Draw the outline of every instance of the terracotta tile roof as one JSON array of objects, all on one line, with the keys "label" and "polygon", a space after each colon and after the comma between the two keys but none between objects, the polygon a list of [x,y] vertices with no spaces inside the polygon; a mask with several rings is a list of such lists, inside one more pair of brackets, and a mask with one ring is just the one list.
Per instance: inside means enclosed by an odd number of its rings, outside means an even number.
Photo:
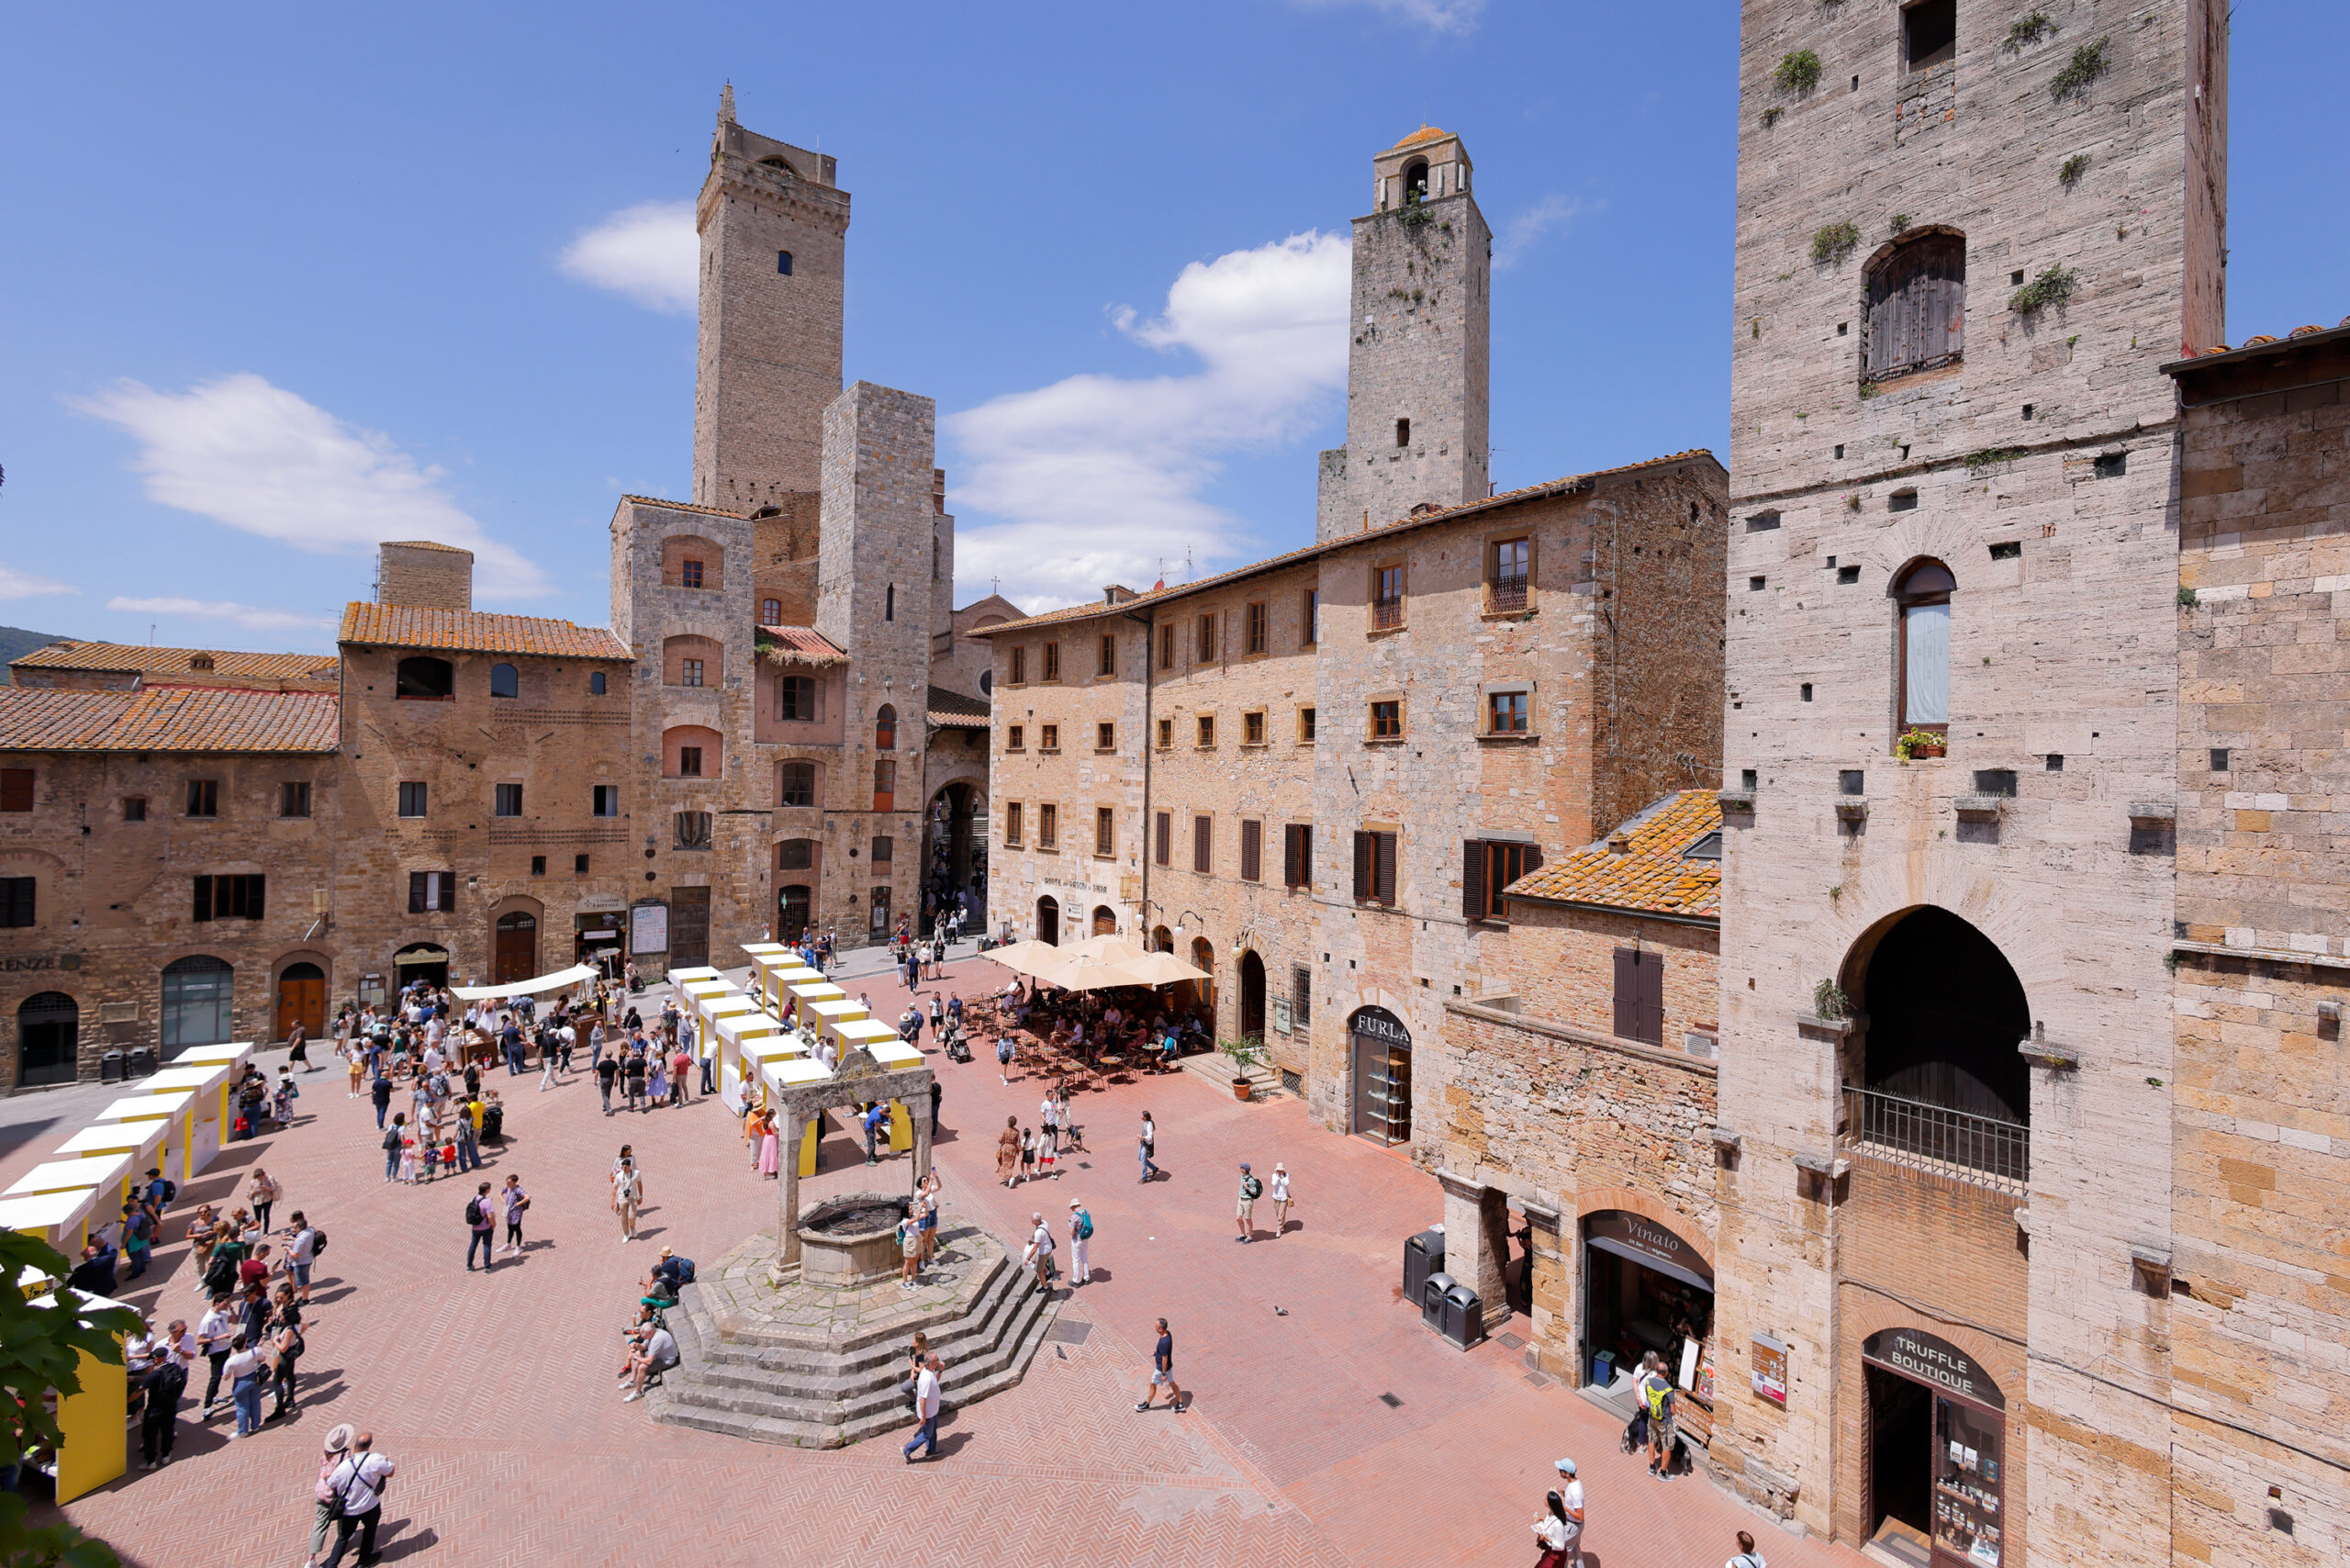
[{"label": "terracotta tile roof", "polygon": [[408,549],[426,549],[471,555],[472,552],[464,548],[432,541],[415,540],[386,542],[384,547]]},{"label": "terracotta tile roof", "polygon": [[741,519],[746,518],[749,514],[711,507],[630,494],[625,494],[621,498],[622,501],[659,507],[674,510]]},{"label": "terracotta tile roof", "polygon": [[1439,129],[1423,125],[1419,129],[1400,140],[1393,145],[1397,148],[1446,139],[1451,134]]},{"label": "terracotta tile roof", "polygon": [[1528,500],[1570,493],[1604,480],[1699,459],[1716,461],[1708,449],[1697,448],[1616,467],[1561,477],[1472,501],[1408,516],[1371,529],[1339,536],[1187,584],[1145,592],[1113,604],[1098,601],[1043,612],[1020,620],[969,631],[968,636],[990,637],[1044,625],[1145,609],[1360,545],[1371,540],[1499,509]]},{"label": "terracotta tile roof", "polygon": [[990,723],[991,705],[985,700],[969,697],[933,685],[928,688],[926,706],[928,721],[934,725],[985,728]]},{"label": "terracotta tile roof", "polygon": [[[1688,859],[1684,851],[1722,826],[1721,810],[1714,790],[1690,790],[1666,797],[1619,826],[1610,836],[1520,878],[1505,890],[1506,897],[1603,906],[1719,920],[1720,859]],[[1620,852],[1612,846],[1619,838],[1625,845]]]},{"label": "terracotta tile roof", "polygon": [[584,627],[561,620],[352,601],[346,606],[337,641],[348,644],[617,660],[633,657],[627,646],[608,629]]},{"label": "terracotta tile roof", "polygon": [[0,688],[0,750],[33,751],[332,753],[339,745],[339,698],[332,693],[185,687],[157,688],[133,692],[6,688]]},{"label": "terracotta tile roof", "polygon": [[757,654],[780,663],[825,666],[849,663],[846,652],[815,629],[803,626],[762,625],[757,628]]},{"label": "terracotta tile roof", "polygon": [[[138,673],[158,679],[210,675],[229,678],[312,682],[331,687],[337,679],[339,662],[332,655],[239,652],[69,641],[52,644],[11,661],[12,666],[117,674]],[[213,661],[208,670],[196,669],[193,662],[200,657]]]},{"label": "terracotta tile roof", "polygon": [[2322,335],[2331,342],[2350,331],[2350,317],[2345,317],[2334,329],[2310,323],[2292,330],[2283,339],[2268,334],[2257,334],[2247,339],[2243,345],[2234,346],[2222,342],[2199,348],[2189,345],[2183,347],[2181,359],[2162,365],[2164,372],[2175,375],[2186,368],[2203,368],[2201,362],[2226,355],[2233,362],[2259,356],[2261,352],[2284,346],[2296,347],[2304,346],[2302,341]]}]

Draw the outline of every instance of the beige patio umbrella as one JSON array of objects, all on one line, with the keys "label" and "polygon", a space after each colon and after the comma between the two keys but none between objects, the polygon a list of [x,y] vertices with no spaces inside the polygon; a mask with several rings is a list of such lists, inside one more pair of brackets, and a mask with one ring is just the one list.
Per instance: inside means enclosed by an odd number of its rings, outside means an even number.
[{"label": "beige patio umbrella", "polygon": [[984,957],[1023,976],[1035,977],[1043,975],[1046,969],[1065,964],[1070,957],[1069,952],[1046,943],[1032,938],[989,950]]},{"label": "beige patio umbrella", "polygon": [[1064,954],[1118,962],[1127,962],[1146,957],[1146,950],[1128,939],[1113,933],[1090,937],[1059,950]]},{"label": "beige patio umbrella", "polygon": [[1128,965],[1108,958],[1077,954],[1059,966],[1039,971],[1037,979],[1071,991],[1083,991],[1147,983],[1136,980]]},{"label": "beige patio umbrella", "polygon": [[1158,986],[1209,978],[1206,972],[1169,953],[1149,952],[1120,964],[1129,983]]}]

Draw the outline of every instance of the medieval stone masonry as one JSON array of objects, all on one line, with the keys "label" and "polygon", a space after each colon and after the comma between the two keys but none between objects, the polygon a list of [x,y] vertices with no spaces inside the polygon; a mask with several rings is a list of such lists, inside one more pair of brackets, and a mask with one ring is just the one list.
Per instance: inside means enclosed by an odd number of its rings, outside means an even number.
[{"label": "medieval stone masonry", "polygon": [[999,596],[953,610],[954,538],[928,398],[840,379],[846,196],[832,160],[749,132],[736,123],[724,98],[698,214],[703,264],[692,502],[623,497],[611,521],[611,629],[473,610],[471,554],[431,540],[385,543],[374,600],[346,608],[336,657],[62,643],[18,660],[0,700],[0,912],[11,938],[0,950],[1,1088],[97,1076],[108,1054],[321,1030],[337,1004],[378,1000],[407,979],[507,982],[586,962],[632,962],[644,971],[733,958],[741,942],[832,928],[845,947],[883,938],[986,888],[986,628],[1021,614]]}]

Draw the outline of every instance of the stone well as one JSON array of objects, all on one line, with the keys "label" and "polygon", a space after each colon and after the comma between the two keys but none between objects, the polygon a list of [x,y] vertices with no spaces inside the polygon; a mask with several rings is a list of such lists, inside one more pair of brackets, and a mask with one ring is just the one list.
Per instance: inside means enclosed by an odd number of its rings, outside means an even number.
[{"label": "stone well", "polygon": [[820,1204],[801,1216],[798,1228],[800,1244],[800,1278],[810,1285],[843,1287],[897,1274],[901,1271],[901,1253],[895,1228],[910,1209],[908,1196],[867,1192],[837,1195]]}]

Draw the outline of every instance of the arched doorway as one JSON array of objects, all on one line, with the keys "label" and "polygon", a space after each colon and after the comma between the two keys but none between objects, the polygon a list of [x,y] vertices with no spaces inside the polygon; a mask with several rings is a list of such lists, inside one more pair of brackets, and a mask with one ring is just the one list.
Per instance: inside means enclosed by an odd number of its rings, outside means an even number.
[{"label": "arched doorway", "polygon": [[[1995,1548],[2009,1521],[2003,1517],[2005,1409],[2003,1393],[1986,1371],[1964,1349],[1923,1329],[1896,1326],[1870,1335],[1863,1345],[1869,1465],[1866,1519],[1870,1535],[1906,1534],[1910,1542],[1929,1550],[1936,1562],[1979,1562],[1991,1561],[1977,1542]],[[1908,1531],[1887,1531],[1887,1520],[1898,1520]]]},{"label": "arched doorway", "polygon": [[2031,1012],[2020,978],[1997,946],[1977,928],[1947,910],[1929,905],[1904,912],[1863,938],[1847,959],[1845,986],[1854,1009],[1868,1020],[1857,1060],[1846,1063],[1848,1117],[1864,1142],[1882,1146],[1897,1156],[1979,1170],[2004,1182],[2028,1180],[2030,1087],[2028,1065],[2016,1047],[2031,1032]]},{"label": "arched doorway", "polygon": [[538,920],[532,913],[518,911],[498,917],[495,924],[492,984],[505,985],[532,979],[538,974]]},{"label": "arched doorway", "polygon": [[1154,928],[1151,940],[1152,950],[1171,954],[1175,951],[1174,940],[1171,932],[1164,924]]},{"label": "arched doorway", "polygon": [[1239,963],[1239,1031],[1242,1036],[1261,1042],[1265,1035],[1266,1020],[1266,970],[1260,957],[1253,949],[1242,952]]},{"label": "arched doorway", "polygon": [[78,1003],[68,994],[51,991],[33,994],[17,1010],[18,1058],[17,1082],[20,1088],[74,1081],[78,1075]]},{"label": "arched doorway", "polygon": [[1059,908],[1057,901],[1049,896],[1040,898],[1036,904],[1036,939],[1047,945],[1058,946],[1059,934]]},{"label": "arched doorway", "polygon": [[1390,1146],[1409,1141],[1411,1135],[1411,1036],[1402,1022],[1383,1008],[1370,1005],[1358,1010],[1348,1022],[1352,1060],[1353,1103],[1352,1132]]},{"label": "arched doorway", "polygon": [[809,884],[794,883],[782,886],[778,890],[776,940],[793,944],[806,934],[811,923],[812,904],[812,890]]},{"label": "arched doorway", "polygon": [[323,969],[314,962],[301,961],[286,965],[278,977],[274,1039],[287,1040],[295,1025],[298,1023],[308,1038],[318,1038],[325,1029],[327,980]]},{"label": "arched doorway", "polygon": [[1194,1009],[1205,1019],[1212,1033],[1215,1030],[1216,1001],[1214,976],[1214,948],[1204,936],[1193,939],[1190,958],[1194,967],[1202,970],[1205,978],[1191,982]]},{"label": "arched doorway", "polygon": [[162,974],[161,1046],[164,1060],[171,1060],[186,1046],[226,1043],[232,1034],[233,968],[228,962],[208,955],[194,955],[175,961],[165,968]]},{"label": "arched doorway", "polygon": [[401,989],[420,980],[437,988],[447,986],[449,979],[449,956],[446,947],[431,943],[409,944],[395,954],[396,982]]},{"label": "arched doorway", "polygon": [[1096,906],[1091,913],[1091,935],[1113,935],[1117,930],[1117,919],[1114,912],[1107,906]]}]

